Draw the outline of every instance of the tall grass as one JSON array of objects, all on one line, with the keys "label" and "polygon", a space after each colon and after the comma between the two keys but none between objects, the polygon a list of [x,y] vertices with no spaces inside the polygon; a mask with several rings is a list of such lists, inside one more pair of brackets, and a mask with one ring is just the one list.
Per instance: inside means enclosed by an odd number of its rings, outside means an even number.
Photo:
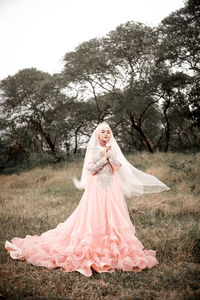
[{"label": "tall grass", "polygon": [[48,167],[42,169],[38,168],[16,175],[4,175],[0,177],[0,186],[1,190],[0,197],[0,237],[1,241],[0,252],[0,298],[5,299],[132,299],[188,300],[200,299],[200,288],[199,284],[200,274],[200,236],[199,232],[200,206],[200,154],[161,153],[149,154],[145,152],[128,156],[129,161],[135,166],[156,176],[170,187],[170,191],[157,194],[152,194],[126,199],[131,219],[136,229],[136,235],[142,242],[146,249],[153,249],[157,251],[158,266],[149,270],[145,270],[140,273],[117,271],[113,273],[94,273],[89,279],[77,272],[67,273],[58,269],[50,270],[40,267],[35,267],[23,261],[16,261],[11,259],[4,248],[5,240],[9,240],[15,236],[22,237],[28,234],[39,234],[54,227],[59,223],[65,221],[79,203],[82,193],[73,186],[71,178],[75,175],[80,176],[82,163],[78,161],[65,163],[56,168]]}]

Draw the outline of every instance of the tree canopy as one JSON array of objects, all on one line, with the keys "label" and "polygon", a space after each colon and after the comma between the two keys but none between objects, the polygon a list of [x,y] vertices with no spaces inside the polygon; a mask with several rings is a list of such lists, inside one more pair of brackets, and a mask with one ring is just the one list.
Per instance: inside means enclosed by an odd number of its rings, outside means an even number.
[{"label": "tree canopy", "polygon": [[119,26],[104,37],[92,39],[84,42],[72,51],[65,54],[64,59],[64,66],[61,73],[51,75],[33,68],[21,70],[14,75],[3,79],[0,83],[1,96],[0,127],[1,131],[0,142],[1,146],[0,159],[4,168],[6,164],[15,163],[18,159],[30,157],[33,153],[47,153],[55,158],[75,153],[84,147],[92,131],[97,124],[105,120],[109,122],[121,146],[128,151],[147,150],[153,153],[157,150],[167,151],[200,150],[200,102],[199,98],[200,90],[200,0],[188,0],[184,7],[170,14],[156,27],[151,27],[141,23],[130,21]]}]

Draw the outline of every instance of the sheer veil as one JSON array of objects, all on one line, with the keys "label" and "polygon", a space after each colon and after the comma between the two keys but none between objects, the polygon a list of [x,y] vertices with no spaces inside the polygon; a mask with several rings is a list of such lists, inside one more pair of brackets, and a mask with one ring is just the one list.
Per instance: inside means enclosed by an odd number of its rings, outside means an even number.
[{"label": "sheer veil", "polygon": [[76,178],[73,179],[75,186],[79,189],[85,189],[87,184],[87,180],[89,175],[89,172],[87,168],[89,162],[91,158],[92,151],[98,146],[98,132],[101,126],[107,126],[111,131],[111,136],[110,140],[108,144],[111,145],[111,149],[116,157],[120,162],[121,166],[118,171],[116,171],[123,194],[128,197],[141,195],[145,193],[155,193],[165,191],[170,189],[156,177],[146,173],[136,168],[128,162],[128,161],[124,156],[116,140],[113,136],[112,131],[107,123],[104,122],[99,124],[92,134],[88,143],[87,146],[82,172],[81,180],[80,181]]}]

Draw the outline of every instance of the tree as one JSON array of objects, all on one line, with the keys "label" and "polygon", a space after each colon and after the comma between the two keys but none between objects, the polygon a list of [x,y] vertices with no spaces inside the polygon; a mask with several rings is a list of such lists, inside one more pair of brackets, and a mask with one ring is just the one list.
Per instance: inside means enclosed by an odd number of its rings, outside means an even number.
[{"label": "tree", "polygon": [[[164,19],[158,29],[159,35],[160,45],[158,49],[158,59],[157,64],[164,63],[167,65],[170,72],[175,74],[172,77],[177,75],[175,73],[180,70],[179,74],[184,73],[185,78],[190,77],[189,82],[187,81],[181,85],[182,90],[182,94],[181,98],[179,89],[178,101],[176,101],[176,108],[179,104],[179,117],[182,121],[182,126],[184,132],[181,133],[181,128],[179,131],[179,137],[184,136],[182,140],[187,141],[187,146],[191,148],[196,144],[195,139],[199,140],[194,133],[194,139],[191,138],[193,132],[199,132],[200,123],[197,116],[200,115],[199,80],[200,82],[200,38],[199,34],[200,30],[200,0],[189,0],[182,9],[176,11]],[[174,126],[177,122],[177,114],[174,120]]]},{"label": "tree", "polygon": [[2,80],[0,85],[2,106],[3,120],[2,124],[4,131],[4,136],[12,136],[19,140],[19,137],[22,137],[20,143],[27,144],[23,141],[21,132],[27,141],[28,138],[32,143],[37,140],[41,151],[49,149],[54,156],[57,150],[64,139],[68,139],[68,130],[70,119],[70,109],[72,100],[68,99],[65,94],[61,92],[58,80],[53,76],[52,76],[47,73],[32,69],[23,69],[13,76],[8,76],[6,79]]},{"label": "tree", "polygon": [[[151,144],[142,127],[147,119],[147,111],[150,111],[151,105],[155,109],[158,99],[154,99],[151,95],[153,91],[148,81],[148,77],[155,62],[154,54],[157,37],[156,30],[140,23],[128,22],[126,24],[118,26],[116,30],[109,33],[105,38],[99,39],[94,39],[77,47],[74,52],[65,54],[65,67],[63,72],[63,76],[67,84],[72,83],[76,85],[77,89],[81,88],[85,91],[91,91],[91,96],[97,108],[97,121],[101,121],[105,119],[110,118],[114,115],[121,116],[118,112],[123,113],[123,117],[120,117],[120,121],[124,123],[124,118],[128,118],[130,127],[137,131],[140,137],[150,152],[153,152]],[[129,130],[129,134],[133,134],[133,130]],[[107,99],[107,103],[103,100]]]},{"label": "tree", "polygon": [[183,8],[174,12],[164,19],[159,27],[161,42],[159,57],[159,60],[168,60],[171,64],[176,65],[194,72],[193,74],[200,73],[200,38],[199,34],[200,30],[200,0],[189,0]]},{"label": "tree", "polygon": [[72,91],[76,91],[76,95],[80,101],[84,100],[84,101],[88,100],[92,98],[96,106],[96,116],[97,122],[103,121],[107,114],[107,110],[104,104],[102,106],[102,91],[105,91],[107,85],[111,85],[110,80],[109,82],[108,77],[113,71],[113,67],[108,61],[102,48],[101,39],[92,39],[91,41],[85,42],[80,45],[73,51],[65,54],[64,60],[65,64],[63,72],[62,71],[63,81],[67,87],[71,85]]}]

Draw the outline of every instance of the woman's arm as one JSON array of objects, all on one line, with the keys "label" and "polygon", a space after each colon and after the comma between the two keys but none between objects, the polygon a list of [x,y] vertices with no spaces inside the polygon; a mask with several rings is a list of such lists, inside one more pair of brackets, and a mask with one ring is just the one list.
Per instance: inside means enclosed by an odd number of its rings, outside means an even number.
[{"label": "woman's arm", "polygon": [[101,159],[96,162],[92,161],[90,161],[87,168],[88,168],[88,169],[92,174],[93,176],[96,173],[105,166],[108,162],[108,160],[104,157],[101,158]]},{"label": "woman's arm", "polygon": [[109,150],[108,153],[108,161],[110,164],[113,170],[118,170],[121,166],[121,164],[115,156],[112,150]]}]

